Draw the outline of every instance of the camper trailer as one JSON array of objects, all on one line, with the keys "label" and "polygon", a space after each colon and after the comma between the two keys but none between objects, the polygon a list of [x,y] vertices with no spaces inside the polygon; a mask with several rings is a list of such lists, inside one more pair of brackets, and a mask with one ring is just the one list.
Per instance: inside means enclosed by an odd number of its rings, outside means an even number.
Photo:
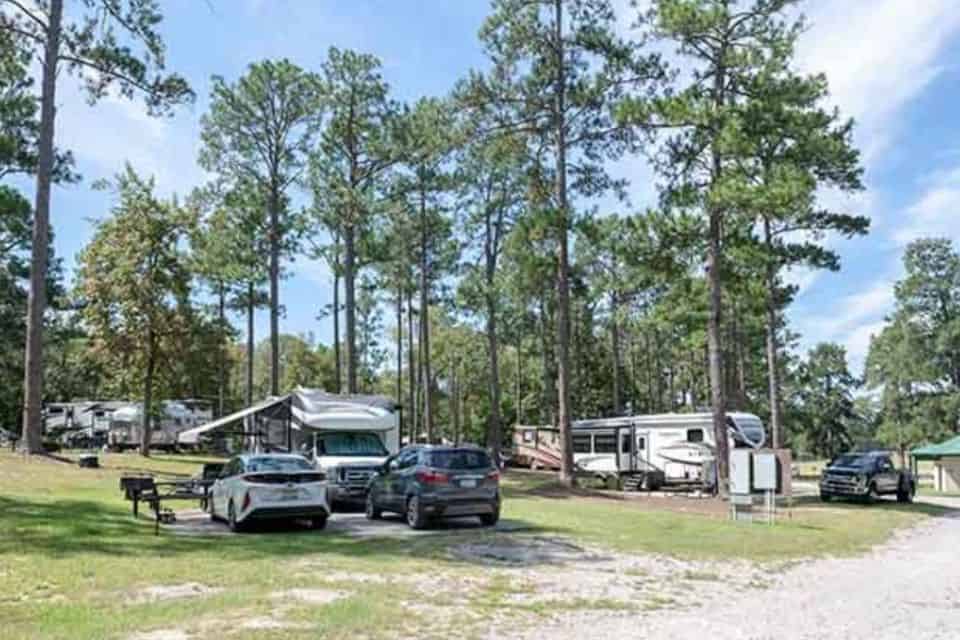
[{"label": "camper trailer", "polygon": [[[164,401],[160,403],[160,415],[152,422],[151,447],[158,449],[175,449],[178,444],[178,434],[210,421],[212,414],[210,404],[201,401],[192,400],[188,401]],[[108,443],[111,449],[118,450],[132,449],[140,445],[143,420],[141,403],[130,403],[113,411],[110,420]]]},{"label": "camper trailer", "polygon": [[[574,463],[580,472],[590,473],[599,479],[618,483],[627,488],[656,489],[665,485],[713,485],[710,472],[716,451],[711,416],[708,412],[687,414],[665,414],[584,420],[572,423],[572,440]],[[559,439],[552,436],[556,431],[539,427],[521,427],[515,435],[515,451],[524,451],[534,464],[547,467],[544,462],[554,458],[559,465],[560,455]],[[745,413],[727,413],[729,445],[730,449],[743,447],[760,448],[765,442],[764,426],[757,416]]]}]

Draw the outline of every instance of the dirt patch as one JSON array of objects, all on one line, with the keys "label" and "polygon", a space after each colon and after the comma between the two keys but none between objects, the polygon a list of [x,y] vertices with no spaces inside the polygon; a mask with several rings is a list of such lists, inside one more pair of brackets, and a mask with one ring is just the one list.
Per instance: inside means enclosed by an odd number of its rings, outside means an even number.
[{"label": "dirt patch", "polygon": [[572,562],[587,562],[601,560],[604,556],[562,538],[541,536],[523,537],[507,537],[497,536],[487,540],[457,545],[449,550],[449,554],[454,558],[482,564],[508,566],[527,566],[557,564],[564,564]]},{"label": "dirt patch", "polygon": [[190,640],[190,636],[185,631],[177,629],[163,629],[154,631],[137,633],[129,637],[129,640]]},{"label": "dirt patch", "polygon": [[310,625],[290,622],[271,616],[262,616],[244,620],[239,623],[239,628],[247,630],[270,630],[293,629],[305,629],[310,627]]},{"label": "dirt patch", "polygon": [[140,590],[133,596],[133,601],[138,604],[142,603],[163,601],[176,599],[202,597],[221,592],[220,588],[211,587],[198,583],[190,582],[176,585],[153,585]]},{"label": "dirt patch", "polygon": [[327,604],[347,596],[348,594],[342,591],[313,588],[297,588],[276,592],[271,593],[271,598],[284,601],[295,600],[311,604]]}]

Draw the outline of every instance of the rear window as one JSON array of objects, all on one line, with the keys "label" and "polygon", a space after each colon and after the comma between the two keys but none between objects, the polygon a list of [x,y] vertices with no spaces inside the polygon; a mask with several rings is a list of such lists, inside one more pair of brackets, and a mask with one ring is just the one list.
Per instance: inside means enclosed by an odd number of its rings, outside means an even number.
[{"label": "rear window", "polygon": [[283,472],[312,471],[313,467],[308,461],[302,458],[257,457],[249,460],[246,465],[245,469],[248,473],[271,472]]},{"label": "rear window", "polygon": [[445,451],[439,451],[429,452],[427,456],[427,464],[434,468],[455,470],[456,469],[473,469],[488,468],[492,466],[490,458],[485,452],[472,450],[449,450]]}]

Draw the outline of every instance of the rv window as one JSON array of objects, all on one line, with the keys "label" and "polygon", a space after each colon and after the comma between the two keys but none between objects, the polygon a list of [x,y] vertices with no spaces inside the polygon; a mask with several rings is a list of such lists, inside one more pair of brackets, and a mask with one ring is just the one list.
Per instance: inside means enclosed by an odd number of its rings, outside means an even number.
[{"label": "rv window", "polygon": [[695,443],[704,442],[704,433],[703,429],[688,429],[687,432],[687,442]]},{"label": "rv window", "polygon": [[594,453],[617,453],[616,436],[612,434],[598,434],[594,436]]},{"label": "rv window", "polygon": [[535,433],[531,431],[524,431],[523,434],[523,441],[529,443],[529,442],[533,442],[534,440]]},{"label": "rv window", "polygon": [[591,444],[589,435],[573,435],[573,453],[591,453]]},{"label": "rv window", "polygon": [[630,441],[629,434],[625,433],[621,436],[621,454],[627,454],[631,453],[630,448]]},{"label": "rv window", "polygon": [[645,437],[642,436],[638,438],[638,451],[644,451],[646,448]]}]

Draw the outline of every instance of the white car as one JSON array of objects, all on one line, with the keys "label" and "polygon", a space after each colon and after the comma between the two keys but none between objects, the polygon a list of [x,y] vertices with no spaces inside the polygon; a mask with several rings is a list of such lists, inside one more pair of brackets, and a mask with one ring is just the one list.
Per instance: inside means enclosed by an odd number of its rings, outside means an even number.
[{"label": "white car", "polygon": [[210,515],[213,520],[225,519],[233,531],[240,531],[249,522],[268,520],[309,520],[313,529],[323,529],[331,512],[327,500],[327,487],[324,474],[320,472],[303,456],[292,454],[244,454],[233,458],[226,464],[210,490]]}]

